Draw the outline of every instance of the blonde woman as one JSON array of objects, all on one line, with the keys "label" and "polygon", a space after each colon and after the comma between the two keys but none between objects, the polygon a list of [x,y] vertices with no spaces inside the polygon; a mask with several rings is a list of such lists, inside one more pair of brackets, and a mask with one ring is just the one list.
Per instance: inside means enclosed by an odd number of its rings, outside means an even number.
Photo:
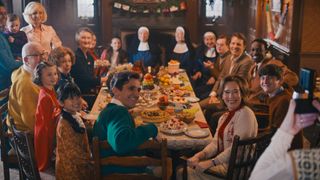
[{"label": "blonde woman", "polygon": [[40,43],[47,53],[50,53],[52,49],[53,49],[62,45],[62,43],[52,26],[44,25],[44,24],[47,20],[47,14],[45,9],[41,3],[35,2],[30,2],[25,8],[23,14],[24,19],[29,25],[22,28],[21,27],[21,31],[23,31],[27,34],[28,42],[36,42]]}]

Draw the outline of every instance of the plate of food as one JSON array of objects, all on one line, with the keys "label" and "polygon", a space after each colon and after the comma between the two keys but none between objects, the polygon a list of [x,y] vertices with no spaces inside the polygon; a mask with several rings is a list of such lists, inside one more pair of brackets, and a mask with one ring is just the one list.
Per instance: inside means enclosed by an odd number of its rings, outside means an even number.
[{"label": "plate of food", "polygon": [[172,101],[173,103],[184,104],[188,103],[187,99],[184,97],[173,97]]},{"label": "plate of food", "polygon": [[188,130],[184,131],[185,135],[186,135],[193,138],[204,138],[208,136],[209,136],[209,132],[205,130],[201,129],[186,129]]},{"label": "plate of food", "polygon": [[166,134],[174,135],[183,133],[183,132],[187,130],[187,124],[182,121],[175,118],[173,118],[169,120],[160,124],[160,131]]},{"label": "plate of food", "polygon": [[158,123],[166,121],[170,118],[170,115],[165,111],[160,110],[156,109],[151,109],[147,110],[143,110],[141,113],[142,120],[145,122]]},{"label": "plate of food", "polygon": [[200,99],[196,97],[186,97],[186,100],[192,103],[194,103],[200,101]]}]

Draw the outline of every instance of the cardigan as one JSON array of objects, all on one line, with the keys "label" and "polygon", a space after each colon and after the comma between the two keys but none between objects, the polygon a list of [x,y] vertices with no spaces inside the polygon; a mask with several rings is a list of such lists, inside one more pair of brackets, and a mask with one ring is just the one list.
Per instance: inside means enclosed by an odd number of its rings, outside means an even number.
[{"label": "cardigan", "polygon": [[[134,152],[138,146],[149,140],[149,138],[157,136],[157,127],[153,124],[149,124],[135,127],[134,121],[126,107],[117,105],[113,103],[109,103],[100,113],[97,120],[94,125],[93,130],[93,135],[99,137],[99,141],[107,140],[112,148],[111,150],[100,150],[100,156],[105,157],[115,155],[121,155],[119,156],[130,155],[138,155]],[[103,166],[102,169],[102,174],[120,173],[145,172],[145,168],[138,168],[136,167],[128,168],[113,166]]]},{"label": "cardigan", "polygon": [[[13,118],[17,129],[23,131],[29,131],[32,133],[34,132],[35,116],[36,112],[39,93],[40,90],[38,86],[32,82],[32,75],[22,67],[21,67],[13,72],[11,77],[12,81],[12,84],[9,95],[8,110],[10,114]],[[7,121],[7,124],[10,125],[9,121]]]},{"label": "cardigan", "polygon": [[302,179],[320,179],[320,164],[320,148],[312,149],[301,149],[293,151],[287,152],[294,136],[286,132],[279,128],[273,137],[270,144],[264,152],[260,157],[255,166],[253,170],[249,179],[254,180],[258,179],[260,180],[279,179],[283,180]]},{"label": "cardigan", "polygon": [[76,59],[75,63],[72,67],[71,71],[71,75],[74,79],[75,82],[79,87],[82,93],[91,93],[95,91],[96,86],[100,85],[100,78],[96,78],[94,72],[94,61],[92,56],[88,53],[87,54],[87,58],[84,54],[83,52],[79,47],[75,52]]},{"label": "cardigan", "polygon": [[234,135],[240,136],[240,139],[245,139],[249,138],[256,137],[258,132],[258,126],[256,118],[252,110],[248,106],[244,106],[235,113],[231,120],[225,128],[223,135],[223,146],[224,148],[222,152],[218,154],[218,130],[226,119],[229,112],[224,113],[219,119],[217,129],[213,138],[212,142],[209,144],[201,151],[205,153],[205,159],[209,159],[211,158],[215,159],[216,165],[221,165],[225,168],[225,172],[227,171],[228,163],[230,156],[233,140]]},{"label": "cardigan", "polygon": [[53,154],[53,151],[55,147],[54,143],[55,141],[55,134],[58,117],[60,114],[60,106],[55,94],[55,91],[42,87],[40,90],[36,112],[36,118],[34,130],[34,142],[35,158],[36,158],[39,171],[43,171],[47,169],[50,165]]}]

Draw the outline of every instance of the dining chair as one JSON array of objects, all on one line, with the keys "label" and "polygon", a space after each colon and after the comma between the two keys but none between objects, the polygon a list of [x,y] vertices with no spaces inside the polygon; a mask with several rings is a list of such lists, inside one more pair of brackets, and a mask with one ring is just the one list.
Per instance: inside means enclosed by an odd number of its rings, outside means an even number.
[{"label": "dining chair", "polygon": [[210,175],[229,180],[245,180],[249,179],[251,172],[253,169],[256,162],[267,147],[270,144],[274,131],[270,131],[259,134],[258,133],[258,137],[248,139],[244,140],[240,140],[240,137],[237,135],[234,136],[230,157],[228,165],[227,175],[223,176],[214,172],[209,169],[204,172]]},{"label": "dining chair", "polygon": [[4,103],[0,108],[0,114],[1,120],[0,127],[0,131],[1,153],[1,160],[3,163],[3,168],[4,178],[5,180],[9,180],[10,178],[9,168],[19,168],[17,156],[14,154],[8,154],[10,147],[10,140],[12,136],[12,134],[9,134],[7,130],[8,129],[7,126],[6,122],[8,110],[8,103]]},{"label": "dining chair", "polygon": [[[143,144],[139,146],[138,150],[152,150],[153,152],[158,151],[160,152],[160,158],[156,158],[147,156],[119,156],[115,155],[106,157],[104,158],[100,156],[100,150],[104,149],[106,150],[111,148],[107,141],[99,141],[98,137],[93,137],[93,154],[94,164],[95,178],[96,180],[105,179],[110,179],[125,180],[129,179],[134,180],[134,179],[139,180],[144,180],[142,179],[149,180],[155,179],[170,180],[172,173],[172,162],[170,158],[168,158],[167,145],[167,140],[163,139],[160,143],[153,140],[148,141]],[[143,173],[129,174],[124,174],[116,173],[104,176],[101,175],[101,165],[112,165],[124,167],[141,167],[154,166],[158,166],[162,168],[162,176],[161,178],[154,176],[150,174]]]},{"label": "dining chair", "polygon": [[33,135],[29,132],[21,131],[17,130],[13,121],[13,119],[10,119],[10,127],[12,131],[13,135],[14,148],[18,158],[19,164],[20,179],[40,180],[40,174],[38,170],[34,154]]}]

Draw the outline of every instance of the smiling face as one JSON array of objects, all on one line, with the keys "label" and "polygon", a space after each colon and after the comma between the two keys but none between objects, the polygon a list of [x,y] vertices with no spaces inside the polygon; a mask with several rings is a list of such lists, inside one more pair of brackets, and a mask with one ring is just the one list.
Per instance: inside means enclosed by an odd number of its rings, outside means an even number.
[{"label": "smiling face", "polygon": [[275,76],[264,75],[260,77],[260,85],[264,92],[268,94],[271,94],[275,92],[281,85],[281,80],[277,79],[277,77]]},{"label": "smiling face", "polygon": [[175,38],[177,42],[177,43],[181,43],[185,41],[184,34],[185,33],[181,30],[177,29],[175,33]]},{"label": "smiling face", "polygon": [[141,88],[140,85],[141,87],[140,81],[137,79],[130,79],[128,83],[124,84],[122,90],[119,89],[115,87],[116,88],[113,88],[114,97],[120,101],[123,105],[129,109],[134,107],[138,101]]},{"label": "smiling face", "polygon": [[251,50],[250,54],[255,62],[258,63],[265,59],[266,54],[266,50],[264,45],[258,42],[253,42],[251,45]]},{"label": "smiling face", "polygon": [[120,39],[116,38],[113,38],[111,42],[111,46],[114,51],[118,51],[121,47],[121,43]]},{"label": "smiling face", "polygon": [[10,32],[15,33],[19,32],[20,26],[20,21],[18,20],[14,20],[16,21],[10,21],[12,22],[8,21],[7,23],[7,27]]},{"label": "smiling face", "polygon": [[32,25],[36,27],[37,27],[41,25],[44,19],[44,13],[43,9],[39,6],[35,6],[35,7],[31,12],[29,15],[31,22]]},{"label": "smiling face", "polygon": [[138,39],[142,42],[147,42],[149,38],[149,32],[147,30],[143,29],[142,29],[138,31]]},{"label": "smiling face", "polygon": [[70,97],[66,99],[62,102],[60,102],[61,106],[68,112],[72,114],[77,114],[75,113],[81,110],[81,106],[82,102],[80,96],[73,96],[75,97]]},{"label": "smiling face", "polygon": [[43,86],[49,89],[53,89],[55,85],[56,85],[58,80],[58,75],[57,68],[54,64],[54,66],[44,68],[42,71],[41,77],[41,81]]},{"label": "smiling face", "polygon": [[222,98],[228,109],[230,111],[234,110],[240,106],[242,98],[241,95],[240,87],[239,86],[236,82],[232,81],[230,81],[225,84],[222,96]]},{"label": "smiling face", "polygon": [[244,52],[245,48],[244,41],[241,39],[237,37],[233,36],[230,43],[230,51],[232,55],[236,58],[240,56]]},{"label": "smiling face", "polygon": [[72,61],[70,55],[68,54],[67,53],[64,57],[60,58],[60,60],[58,68],[59,72],[63,73],[64,74],[68,74],[71,70],[72,65]]},{"label": "smiling face", "polygon": [[79,38],[78,42],[80,49],[85,50],[85,51],[89,49],[90,49],[92,40],[92,34],[89,32],[85,31],[81,31],[79,34]]},{"label": "smiling face", "polygon": [[216,38],[215,37],[211,35],[208,35],[204,37],[203,40],[205,45],[209,48],[214,48],[216,45]]}]

